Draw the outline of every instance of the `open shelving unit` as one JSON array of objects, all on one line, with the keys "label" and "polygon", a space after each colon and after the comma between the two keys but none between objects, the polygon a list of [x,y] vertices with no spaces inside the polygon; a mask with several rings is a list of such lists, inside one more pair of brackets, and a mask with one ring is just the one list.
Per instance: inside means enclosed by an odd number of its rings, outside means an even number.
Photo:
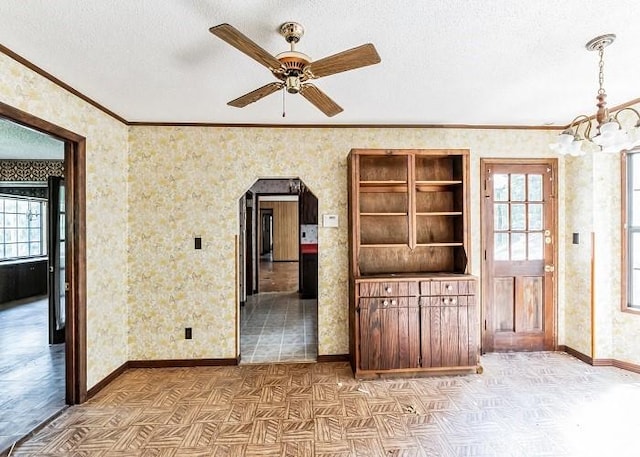
[{"label": "open shelving unit", "polygon": [[[468,226],[468,150],[352,150],[349,156],[350,296],[350,348],[353,369],[357,376],[368,376],[390,371],[417,370],[421,371],[468,370],[478,368],[477,319],[475,305],[475,278],[467,274],[469,237]],[[456,291],[452,298],[447,291]]]}]

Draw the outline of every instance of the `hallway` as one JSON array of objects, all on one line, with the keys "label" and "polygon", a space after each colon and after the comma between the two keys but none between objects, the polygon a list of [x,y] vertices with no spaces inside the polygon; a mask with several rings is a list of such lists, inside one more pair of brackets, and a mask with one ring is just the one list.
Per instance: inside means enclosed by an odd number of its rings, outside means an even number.
[{"label": "hallway", "polygon": [[241,309],[241,327],[240,331],[241,347],[241,358],[243,363],[309,361],[315,361],[317,356],[317,299],[299,299],[297,292],[292,293],[263,293],[249,296],[245,305]]},{"label": "hallway", "polygon": [[48,345],[48,298],[37,298],[29,300],[0,305],[0,453],[44,421],[65,407],[65,344]]}]

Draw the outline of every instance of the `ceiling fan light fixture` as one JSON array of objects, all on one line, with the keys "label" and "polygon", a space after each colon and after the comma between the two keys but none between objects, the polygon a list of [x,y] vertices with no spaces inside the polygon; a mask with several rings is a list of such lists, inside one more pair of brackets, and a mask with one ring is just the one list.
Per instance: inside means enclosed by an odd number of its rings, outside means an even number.
[{"label": "ceiling fan light fixture", "polygon": [[295,94],[299,93],[301,89],[301,84],[300,80],[298,76],[288,76],[285,81],[286,89],[288,93]]},{"label": "ceiling fan light fixture", "polygon": [[[640,113],[632,108],[623,108],[614,115],[610,115],[606,101],[607,94],[604,88],[604,49],[615,41],[616,34],[606,34],[594,38],[585,44],[585,48],[590,51],[599,51],[599,88],[596,98],[597,114],[593,116],[579,115],[572,121],[568,128],[559,135],[554,143],[550,144],[551,149],[562,155],[583,155],[585,145],[590,144],[596,145],[601,152],[620,152],[640,144]],[[623,111],[631,111],[637,116],[637,123],[632,127],[628,129],[623,128],[618,117]],[[590,135],[593,118],[597,123],[597,131],[595,135]],[[584,127],[584,138],[579,136],[579,130]],[[582,150],[582,154],[575,153]]]}]

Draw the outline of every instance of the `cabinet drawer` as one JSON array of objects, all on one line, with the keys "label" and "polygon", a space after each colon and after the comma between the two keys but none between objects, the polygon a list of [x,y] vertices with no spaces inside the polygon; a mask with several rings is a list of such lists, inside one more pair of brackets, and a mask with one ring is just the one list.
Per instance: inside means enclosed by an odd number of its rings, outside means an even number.
[{"label": "cabinet drawer", "polygon": [[425,307],[432,307],[455,306],[472,306],[474,303],[473,297],[465,296],[456,296],[445,295],[441,296],[421,297],[420,300],[420,306]]},{"label": "cabinet drawer", "polygon": [[359,307],[362,309],[366,309],[371,310],[400,308],[417,307],[419,301],[414,297],[397,297],[392,297],[362,298],[359,301]]},{"label": "cabinet drawer", "polygon": [[409,296],[413,296],[417,295],[418,289],[418,283],[416,282],[388,281],[390,282],[363,282],[359,284],[359,296],[364,297],[386,297]]},{"label": "cabinet drawer", "polygon": [[430,281],[424,281],[420,283],[420,291],[421,295],[431,296],[454,295],[474,295],[476,288],[474,280],[434,280]]}]

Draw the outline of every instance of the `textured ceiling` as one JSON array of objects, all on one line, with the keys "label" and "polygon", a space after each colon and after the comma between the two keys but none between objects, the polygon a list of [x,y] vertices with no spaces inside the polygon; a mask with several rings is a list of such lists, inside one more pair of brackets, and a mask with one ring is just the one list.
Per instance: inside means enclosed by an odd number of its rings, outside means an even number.
[{"label": "textured ceiling", "polygon": [[[1,0],[0,5],[0,43],[129,121],[294,124],[453,124],[522,125],[567,124],[577,113],[593,114],[597,87],[597,54],[585,51],[584,44],[598,34],[617,33],[618,39],[606,52],[606,86],[611,106],[640,97],[637,80],[640,69],[637,48],[640,38],[640,11],[635,0],[554,0],[516,1],[422,0],[397,2],[385,0],[254,0],[232,1],[196,0]],[[299,95],[286,96],[286,118],[282,119],[282,94],[274,94],[243,109],[226,106],[226,102],[274,80],[268,70],[208,32],[210,26],[228,22],[273,54],[287,50],[287,44],[277,31],[280,24],[290,20],[301,22],[307,31],[297,49],[316,59],[368,42],[375,44],[383,63],[317,80],[317,85],[345,109],[341,114],[329,119]]]},{"label": "textured ceiling", "polygon": [[0,118],[0,160],[5,159],[51,159],[64,160],[64,142],[42,133],[27,128],[4,119]]}]

